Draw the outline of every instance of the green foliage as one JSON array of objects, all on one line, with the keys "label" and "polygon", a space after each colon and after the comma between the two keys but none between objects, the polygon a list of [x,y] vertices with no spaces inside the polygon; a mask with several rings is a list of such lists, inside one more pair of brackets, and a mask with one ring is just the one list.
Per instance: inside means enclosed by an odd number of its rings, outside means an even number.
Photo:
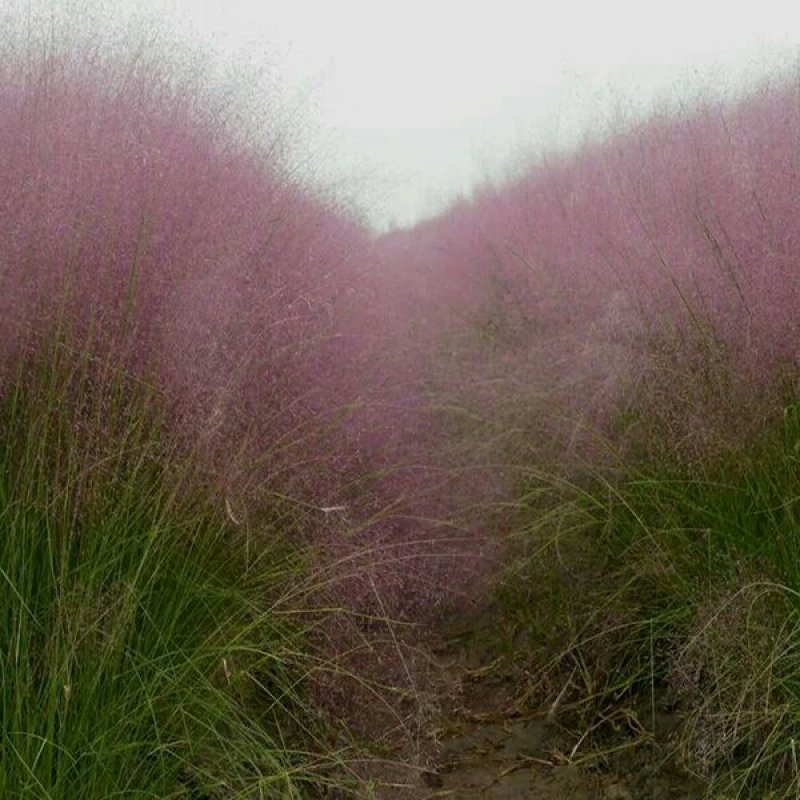
[{"label": "green foliage", "polygon": [[188,455],[171,446],[161,426],[160,399],[152,390],[87,357],[70,358],[56,347],[31,370],[29,363],[12,381],[0,408],[0,721],[1,742],[0,795],[4,798],[65,798],[148,797],[157,798],[302,797],[311,781],[310,764],[317,757],[306,751],[316,735],[314,719],[304,700],[304,627],[283,600],[302,580],[303,564],[296,551],[278,538],[261,542],[255,555],[235,545],[222,498],[196,488]]},{"label": "green foliage", "polygon": [[682,723],[674,752],[691,771],[705,776],[713,790],[744,796],[794,797],[800,786],[794,724],[800,714],[800,404],[787,402],[782,415],[736,449],[690,464],[664,458],[625,463],[614,472],[594,473],[572,481],[536,478],[518,505],[515,566],[499,593],[505,621],[504,646],[518,657],[548,658],[536,688],[576,714],[589,728],[616,703],[652,705],[653,725],[657,698],[675,711]]}]

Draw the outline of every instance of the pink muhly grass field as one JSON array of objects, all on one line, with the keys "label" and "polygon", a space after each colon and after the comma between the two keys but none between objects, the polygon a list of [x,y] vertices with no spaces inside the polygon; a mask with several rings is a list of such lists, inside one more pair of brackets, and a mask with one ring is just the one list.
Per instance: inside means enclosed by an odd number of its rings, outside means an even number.
[{"label": "pink muhly grass field", "polygon": [[[52,336],[58,325],[79,349],[89,342],[130,373],[158,384],[173,409],[176,433],[194,445],[201,441],[215,472],[240,487],[292,463],[286,436],[343,400],[332,389],[337,383],[335,305],[352,280],[351,260],[366,236],[359,224],[331,202],[301,186],[277,143],[249,141],[212,108],[191,80],[181,81],[144,63],[102,60],[87,53],[62,52],[29,67],[10,57],[0,67],[0,179],[5,190],[0,201],[0,320],[3,363]],[[256,454],[272,454],[255,469]]]},{"label": "pink muhly grass field", "polygon": [[673,441],[675,453],[693,458],[745,433],[774,407],[779,378],[795,370],[799,294],[793,256],[799,232],[800,160],[795,143],[800,121],[797,84],[766,85],[732,106],[707,102],[685,113],[654,118],[567,158],[552,159],[504,186],[490,187],[414,229],[374,238],[338,202],[300,181],[279,130],[253,131],[195,74],[160,69],[156,57],[111,59],[84,48],[49,52],[32,61],[7,50],[0,73],[0,380],[19,356],[60,334],[158,387],[167,401],[173,433],[200,453],[238,521],[254,519],[275,496],[303,512],[303,528],[344,568],[343,596],[375,613],[422,614],[474,588],[475,576],[489,572],[497,553],[487,530],[501,524],[506,501],[522,470],[547,469],[573,455],[584,458],[629,435],[620,418],[632,409]]},{"label": "pink muhly grass field", "polygon": [[386,317],[412,318],[412,308],[378,304],[373,280],[383,264],[364,227],[337,201],[299,179],[280,130],[250,130],[204,82],[201,74],[159,66],[157,54],[106,57],[89,48],[51,47],[32,60],[8,48],[0,62],[0,297],[0,382],[12,381],[14,366],[55,342],[155,387],[166,401],[169,433],[200,457],[204,479],[216,486],[231,520],[248,528],[255,541],[273,525],[286,525],[324,550],[324,570],[343,606],[384,614],[419,614],[450,596],[462,578],[461,533],[442,523],[452,509],[441,464],[432,461],[422,431],[428,425],[418,391],[424,352],[400,364],[387,345],[395,331]]},{"label": "pink muhly grass field", "polygon": [[469,201],[411,232],[385,237],[385,252],[404,272],[407,283],[426,282],[425,290],[407,289],[420,328],[431,342],[470,326],[473,333],[451,338],[450,360],[437,363],[428,375],[441,392],[470,399],[486,416],[507,417],[509,434],[499,454],[514,462],[540,458],[539,468],[573,451],[597,457],[598,433],[607,444],[622,435],[620,412],[635,411],[644,425],[659,429],[679,457],[700,457],[730,445],[762,422],[785,388],[785,377],[796,373],[800,288],[795,259],[800,231],[800,158],[796,144],[800,121],[800,92],[796,79],[770,83],[733,104],[704,101],[688,111],[665,113],[570,156],[550,159],[510,183],[482,189]]}]

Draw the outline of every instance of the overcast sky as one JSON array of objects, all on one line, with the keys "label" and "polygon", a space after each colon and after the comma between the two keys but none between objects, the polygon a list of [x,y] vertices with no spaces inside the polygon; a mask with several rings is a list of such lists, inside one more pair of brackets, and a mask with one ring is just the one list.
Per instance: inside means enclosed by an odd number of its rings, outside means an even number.
[{"label": "overcast sky", "polygon": [[522,2],[493,0],[116,0],[117,7],[145,9],[168,21],[182,37],[211,45],[224,60],[247,56],[277,62],[288,94],[315,123],[312,129],[321,172],[356,192],[374,225],[406,224],[432,213],[488,175],[498,175],[524,153],[573,146],[583,133],[600,130],[622,111],[630,115],[661,97],[686,93],[699,82],[724,91],[790,60],[800,41],[800,3],[768,1],[734,3],[699,0],[557,0]]}]

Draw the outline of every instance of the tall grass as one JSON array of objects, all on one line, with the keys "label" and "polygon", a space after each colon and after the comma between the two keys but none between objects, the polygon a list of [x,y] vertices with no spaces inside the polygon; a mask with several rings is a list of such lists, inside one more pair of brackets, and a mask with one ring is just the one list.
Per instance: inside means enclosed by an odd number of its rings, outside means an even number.
[{"label": "tall grass", "polygon": [[1,686],[2,758],[0,793],[5,797],[301,797],[327,759],[303,684],[311,663],[301,655],[309,648],[304,627],[288,599],[303,581],[304,563],[283,532],[274,531],[248,559],[216,495],[195,485],[196,476],[164,427],[162,398],[112,365],[74,356],[55,343],[35,363],[25,362],[0,407],[0,528],[2,532]]},{"label": "tall grass", "polygon": [[[392,725],[413,739],[424,696],[417,677],[419,629],[398,627],[459,609],[480,597],[500,557],[497,528],[507,533],[516,571],[501,589],[510,639],[549,658],[538,685],[554,708],[571,706],[595,732],[591,714],[632,698],[670,696],[683,715],[684,763],[724,791],[790,793],[797,788],[796,542],[798,284],[794,272],[800,168],[793,135],[800,126],[797,81],[787,77],[729,105],[704,102],[665,114],[566,158],[552,159],[416,228],[373,239],[338,200],[301,182],[280,124],[206,83],[207,75],[151,45],[116,52],[90,40],[9,36],[0,49],[0,474],[2,670],[3,796],[299,797],[316,791],[338,759],[320,733],[318,710],[357,717],[381,706],[385,735]],[[310,586],[330,613],[310,613]],[[376,740],[374,715],[362,728]]]},{"label": "tall grass", "polygon": [[333,670],[313,604],[332,603],[334,578],[321,575],[320,549],[325,507],[354,458],[336,449],[335,423],[347,408],[334,310],[352,289],[353,257],[365,239],[361,226],[334,201],[297,180],[277,126],[255,129],[239,104],[204,86],[204,76],[160,51],[158,42],[118,51],[89,36],[73,41],[54,33],[24,41],[7,34],[0,47],[0,425],[1,730],[0,795],[7,797],[300,797],[318,793],[341,763],[311,699],[320,675]]},{"label": "tall grass", "polygon": [[631,403],[669,427],[673,442],[687,460],[724,447],[761,424],[768,405],[774,413],[777,401],[767,388],[795,370],[796,284],[792,263],[796,235],[795,198],[799,172],[793,136],[798,121],[797,81],[786,73],[736,102],[700,101],[690,108],[676,107],[570,156],[552,157],[505,184],[484,187],[468,201],[405,235],[402,249],[392,238],[385,243],[388,259],[407,260],[426,287],[407,290],[432,336],[449,330],[460,320],[470,320],[476,337],[464,341],[444,378],[433,375],[443,390],[483,384],[483,408],[506,407],[519,426],[540,417],[538,441],[549,435],[554,442],[550,457],[591,446],[595,431],[614,437],[620,409]]},{"label": "tall grass", "polygon": [[[634,709],[644,730],[656,731],[667,710],[681,725],[663,753],[679,757],[685,768],[706,780],[714,797],[794,797],[800,785],[796,759],[796,723],[799,706],[798,620],[800,527],[797,520],[798,420],[796,400],[788,401],[783,418],[762,430],[756,440],[735,455],[691,465],[652,460],[621,464],[614,478],[601,471],[579,482],[538,479],[518,507],[515,568],[500,590],[506,625],[505,641],[527,663],[535,651],[540,665],[536,679],[527,683],[530,696],[553,704],[584,736],[573,755],[576,761],[596,761],[611,735],[613,712],[621,707]],[[629,737],[625,746],[650,743],[646,736]]]},{"label": "tall grass", "polygon": [[603,745],[622,704],[651,729],[667,705],[683,721],[678,743],[683,765],[729,797],[795,797],[797,790],[797,522],[795,513],[797,460],[797,201],[800,173],[794,134],[799,120],[797,75],[786,72],[737,101],[715,101],[711,95],[689,107],[676,106],[573,155],[544,160],[506,184],[487,186],[440,217],[379,241],[388,269],[376,279],[380,292],[409,311],[389,320],[398,334],[393,357],[415,376],[419,407],[439,407],[439,430],[420,433],[452,468],[446,499],[469,513],[476,542],[490,529],[506,533],[513,569],[501,588],[507,642],[524,664],[520,703],[535,697],[556,711],[577,711],[576,761],[590,744]]},{"label": "tall grass", "polygon": [[[343,401],[336,395],[334,304],[349,284],[348,263],[364,237],[358,223],[298,181],[280,143],[280,134],[235,125],[235,100],[226,108],[202,87],[202,75],[174,73],[152,51],[110,56],[101,50],[73,49],[56,41],[32,63],[7,48],[0,69],[6,90],[0,118],[0,171],[5,189],[0,221],[0,283],[3,300],[3,357],[7,359],[67,319],[74,337],[102,337],[121,368],[157,384],[169,397],[176,431],[194,444],[202,440],[211,468],[246,490],[249,481],[285,471],[299,457],[289,444],[304,440],[292,432],[323,427],[314,419]],[[271,451],[270,467],[257,455]]]}]

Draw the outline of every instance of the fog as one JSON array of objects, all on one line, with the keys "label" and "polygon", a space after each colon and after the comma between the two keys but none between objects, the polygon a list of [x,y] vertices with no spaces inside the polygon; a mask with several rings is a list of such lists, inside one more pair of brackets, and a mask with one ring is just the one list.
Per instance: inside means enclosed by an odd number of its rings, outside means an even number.
[{"label": "fog", "polygon": [[724,2],[634,2],[630,0],[546,2],[454,2],[450,0],[394,2],[361,0],[260,2],[252,0],[115,0],[103,4],[104,12],[117,21],[132,13],[158,18],[181,39],[212,49],[222,62],[268,63],[280,80],[289,107],[299,116],[315,173],[353,193],[370,222],[380,229],[407,224],[434,213],[488,177],[501,175],[522,159],[573,146],[587,136],[594,136],[669,99],[687,98],[699,88],[725,93],[788,64],[800,39],[800,16],[795,3],[772,1],[735,6]]}]

